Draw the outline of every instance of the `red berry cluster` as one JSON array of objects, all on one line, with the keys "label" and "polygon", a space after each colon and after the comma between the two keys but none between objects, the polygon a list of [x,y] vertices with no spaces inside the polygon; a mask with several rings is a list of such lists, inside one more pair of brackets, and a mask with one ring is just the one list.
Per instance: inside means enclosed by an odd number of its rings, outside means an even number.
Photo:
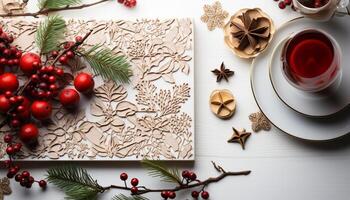
[{"label": "red berry cluster", "polygon": [[3,73],[5,69],[5,68],[9,68],[16,67],[19,65],[19,59],[21,58],[22,54],[22,52],[15,47],[10,44],[14,41],[14,38],[10,35],[4,32],[2,28],[0,28],[0,72]]},{"label": "red berry cluster", "polygon": [[127,7],[132,8],[136,6],[137,2],[136,0],[118,0],[119,3],[123,4]]},{"label": "red berry cluster", "polygon": [[12,135],[8,134],[7,133],[4,137],[4,141],[8,144],[7,145],[6,151],[10,158],[10,160],[5,161],[5,165],[8,170],[7,177],[11,179],[15,177],[16,182],[19,182],[21,186],[28,188],[31,188],[34,182],[37,182],[41,188],[45,188],[47,184],[44,180],[37,181],[32,177],[28,171],[22,171],[20,174],[20,168],[18,165],[14,165],[12,158],[13,155],[21,150],[22,144],[18,143],[13,143],[13,139]]},{"label": "red berry cluster", "polygon": [[[185,169],[182,173],[182,176],[186,182],[186,184],[188,184],[194,181],[197,181],[197,176],[194,172],[186,170]],[[191,195],[194,199],[198,199],[200,195],[202,198],[203,199],[208,199],[209,197],[209,193],[206,191],[203,190],[199,192],[197,191],[193,191],[191,194]]]},{"label": "red berry cluster", "polygon": [[[130,190],[132,194],[137,194],[139,190],[137,186],[138,186],[139,182],[140,181],[136,178],[132,178],[130,182],[130,183],[132,187],[131,186]],[[128,174],[124,173],[122,173],[121,175],[120,173],[120,178],[123,182],[124,180],[125,186],[126,188],[127,186],[127,182],[126,182],[128,178]]]},{"label": "red berry cluster", "polygon": [[274,1],[278,2],[278,5],[280,9],[284,9],[288,6],[292,6],[293,9],[292,0],[274,0]]}]

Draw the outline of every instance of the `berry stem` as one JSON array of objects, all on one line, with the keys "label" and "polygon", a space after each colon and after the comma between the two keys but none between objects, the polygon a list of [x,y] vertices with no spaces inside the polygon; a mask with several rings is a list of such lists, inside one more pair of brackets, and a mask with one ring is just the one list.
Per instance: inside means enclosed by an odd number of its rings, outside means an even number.
[{"label": "berry stem", "polygon": [[37,18],[41,15],[47,15],[52,12],[62,11],[67,10],[74,10],[86,8],[103,3],[111,0],[100,0],[92,3],[83,4],[78,6],[67,6],[59,8],[54,8],[42,9],[36,12],[20,13],[1,14],[0,17],[14,17],[29,16]]},{"label": "berry stem", "polygon": [[[137,187],[139,188],[138,192],[133,195],[140,195],[148,193],[157,193],[165,191],[169,191],[174,192],[184,190],[186,190],[197,187],[202,186],[202,189],[209,185],[210,184],[215,183],[220,181],[226,177],[233,176],[244,176],[248,175],[252,172],[248,170],[247,171],[231,172],[227,172],[224,170],[222,170],[220,175],[216,177],[212,177],[207,179],[203,181],[197,181],[191,184],[184,184],[177,186],[173,188],[163,189],[150,189],[143,186]],[[104,192],[111,189],[117,189],[122,190],[131,191],[131,188],[126,186],[111,185],[107,187],[102,187],[102,192]]]}]

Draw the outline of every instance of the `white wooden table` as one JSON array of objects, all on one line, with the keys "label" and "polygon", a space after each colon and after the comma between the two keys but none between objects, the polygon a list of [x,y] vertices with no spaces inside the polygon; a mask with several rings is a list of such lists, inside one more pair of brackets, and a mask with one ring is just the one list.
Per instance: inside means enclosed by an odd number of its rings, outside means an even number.
[{"label": "white wooden table", "polygon": [[[349,199],[350,175],[350,141],[349,137],[336,142],[325,144],[317,144],[300,141],[275,130],[252,135],[247,142],[245,151],[237,144],[229,144],[225,142],[231,136],[231,126],[250,129],[250,122],[247,115],[258,110],[251,91],[249,79],[250,61],[240,59],[234,56],[224,44],[222,31],[218,30],[211,32],[207,30],[206,25],[199,20],[203,12],[202,8],[204,4],[212,4],[214,0],[138,0],[138,5],[136,9],[130,10],[120,5],[115,1],[84,10],[72,11],[60,13],[66,17],[104,19],[166,18],[173,17],[192,17],[195,23],[196,111],[196,161],[192,163],[180,163],[175,165],[181,168],[189,168],[197,172],[200,178],[206,178],[212,175],[217,175],[210,162],[212,160],[223,166],[226,170],[252,170],[252,174],[246,177],[230,177],[217,184],[211,185],[208,189],[212,199],[219,200],[281,199],[285,200],[306,199],[328,200],[330,199],[345,200]],[[165,185],[156,179],[150,178],[138,163],[126,162],[80,162],[75,164],[87,168],[96,179],[103,185],[120,184],[119,175],[122,171],[128,172],[130,177],[139,177],[142,185],[158,188]],[[238,100],[237,111],[232,119],[224,121],[217,118],[209,111],[208,100],[211,91],[219,88],[227,88],[231,90]],[[251,7],[260,7],[270,15],[277,26],[297,15],[289,11],[281,11],[273,0],[221,0],[223,7],[232,14],[242,8]],[[11,185],[14,192],[5,198],[11,200],[20,200],[25,199],[32,200],[45,199],[56,200],[63,199],[64,193],[51,186],[44,193],[36,186],[30,191],[22,188],[14,181]],[[217,84],[211,70],[219,66],[222,61],[237,73],[228,83],[224,82]],[[37,178],[45,176],[45,171],[47,167],[66,164],[61,162],[34,162],[24,164]],[[111,191],[102,195],[100,199],[109,199],[119,191]],[[147,195],[153,200],[160,199],[159,194]],[[189,193],[185,195],[180,195],[178,199],[191,199]],[[34,10],[36,1],[31,1],[30,10]],[[2,177],[5,171],[1,171]]]}]

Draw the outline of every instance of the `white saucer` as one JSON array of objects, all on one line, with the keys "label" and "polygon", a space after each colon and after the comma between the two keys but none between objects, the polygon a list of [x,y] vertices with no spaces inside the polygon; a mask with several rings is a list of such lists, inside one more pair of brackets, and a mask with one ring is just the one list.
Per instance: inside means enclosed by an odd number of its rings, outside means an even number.
[{"label": "white saucer", "polygon": [[[350,84],[350,68],[345,65],[350,63],[350,56],[342,56],[343,67],[342,72],[343,76],[341,76],[326,90],[322,92],[316,93],[304,92],[294,87],[287,81],[283,75],[282,63],[280,58],[282,50],[286,40],[282,40],[275,48],[272,54],[270,64],[270,77],[273,88],[280,99],[288,106],[295,111],[310,117],[326,117],[338,113],[349,105],[350,99],[350,92],[349,88]],[[341,44],[346,44],[348,45],[341,48],[346,52],[350,52],[350,43],[347,41],[341,41],[345,39],[340,37],[335,39]],[[328,28],[323,31],[329,32]],[[288,29],[293,28],[292,24]]]},{"label": "white saucer", "polygon": [[[274,47],[282,40],[295,31],[302,30],[309,28],[319,28],[324,30],[333,29],[329,33],[331,34],[342,35],[342,37],[346,37],[350,36],[350,18],[346,17],[336,18],[329,22],[318,22],[302,18],[289,23],[278,30],[272,40],[269,48],[255,59],[253,61],[251,75],[251,86],[256,101],[260,109],[273,124],[282,131],[298,138],[315,141],[323,141],[335,139],[350,133],[350,109],[346,109],[342,112],[326,118],[311,118],[294,111],[280,100],[273,88],[269,76],[269,62],[273,52]],[[346,42],[348,43],[340,44],[343,49],[348,49],[350,46],[350,39]],[[343,52],[344,56],[350,53]],[[345,65],[342,67],[350,67]]]}]

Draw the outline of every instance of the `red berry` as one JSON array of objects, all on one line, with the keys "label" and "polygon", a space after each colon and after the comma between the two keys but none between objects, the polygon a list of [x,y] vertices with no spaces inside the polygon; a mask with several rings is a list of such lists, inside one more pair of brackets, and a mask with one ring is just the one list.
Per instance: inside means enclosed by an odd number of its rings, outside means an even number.
[{"label": "red berry", "polygon": [[182,173],[182,177],[185,178],[189,178],[190,172],[188,170],[184,170]]},{"label": "red berry", "polygon": [[284,0],[284,3],[287,5],[291,5],[292,4],[292,0]]},{"label": "red berry", "polygon": [[286,7],[286,6],[285,2],[281,1],[278,5],[280,9],[285,9]]},{"label": "red berry", "polygon": [[17,119],[13,119],[12,121],[11,119],[10,125],[15,128],[20,126],[21,124],[21,122]]},{"label": "red berry", "polygon": [[18,117],[22,119],[28,119],[30,116],[30,109],[31,103],[28,98],[24,97],[23,96],[23,100],[21,104],[19,104],[25,108],[23,112],[19,113],[18,112]]},{"label": "red berry", "polygon": [[132,187],[131,190],[132,195],[133,194],[137,194],[138,192],[138,188],[136,187]]},{"label": "red berry", "polygon": [[176,197],[176,193],[172,191],[169,191],[169,198],[171,199],[175,199]]},{"label": "red berry", "polygon": [[6,134],[4,137],[4,142],[7,143],[11,143],[13,138],[13,136],[9,134]]},{"label": "red berry", "polygon": [[68,51],[66,54],[67,58],[71,59],[74,58],[75,55],[73,51]]},{"label": "red berry", "polygon": [[189,177],[190,180],[195,181],[197,179],[197,175],[193,172],[190,172]]},{"label": "red berry", "polygon": [[124,5],[130,8],[135,7],[137,3],[137,1],[135,0],[125,0]]},{"label": "red berry", "polygon": [[11,155],[15,153],[15,151],[13,147],[12,146],[8,146],[6,149],[6,153],[9,155]]},{"label": "red berry", "polygon": [[36,125],[34,124],[29,123],[24,125],[23,125],[20,130],[19,134],[20,138],[23,142],[32,142],[37,140],[39,133],[39,131]]},{"label": "red berry", "polygon": [[32,53],[27,53],[23,55],[20,60],[20,69],[26,74],[31,74],[35,73],[38,68],[40,63],[41,63],[41,59],[39,55]]},{"label": "red berry", "polygon": [[31,112],[34,117],[39,120],[44,120],[50,118],[52,111],[52,106],[49,102],[45,101],[36,100],[38,101],[34,101],[31,106]]},{"label": "red berry", "polygon": [[54,76],[49,76],[48,82],[49,81],[51,83],[55,83],[56,81],[56,77]]},{"label": "red berry", "polygon": [[80,96],[78,92],[76,90],[72,89],[66,89],[62,90],[59,96],[60,103],[64,106],[67,107],[72,107],[76,106],[79,102],[80,100]]},{"label": "red berry", "polygon": [[11,104],[8,98],[7,99],[5,95],[0,95],[0,112],[2,113],[6,113],[10,110],[11,106]]},{"label": "red berry", "polygon": [[17,174],[15,177],[15,181],[18,182],[20,182],[21,178],[22,180],[22,175],[21,174]]},{"label": "red berry", "polygon": [[165,199],[169,198],[169,194],[168,191],[162,191],[161,193],[161,197]]},{"label": "red berry", "polygon": [[52,57],[56,58],[59,54],[59,52],[57,51],[52,51],[51,53]]},{"label": "red berry", "polygon": [[194,198],[198,198],[199,196],[199,192],[195,191],[192,191],[191,196]]},{"label": "red berry", "polygon": [[20,106],[17,107],[17,112],[20,113],[24,112],[25,111],[25,107],[20,105]]},{"label": "red berry", "polygon": [[49,66],[47,66],[47,71],[48,73],[52,73],[55,69],[55,67],[51,65]]},{"label": "red berry", "polygon": [[22,174],[22,178],[29,178],[30,177],[30,173],[27,171],[23,171]]},{"label": "red berry", "polygon": [[58,87],[56,84],[53,84],[49,85],[49,90],[54,92],[55,91],[59,88]]},{"label": "red berry", "polygon": [[59,62],[62,64],[67,64],[68,60],[67,56],[63,56],[65,55],[61,56],[59,59]]},{"label": "red berry", "polygon": [[126,173],[122,173],[121,175],[120,173],[120,179],[124,181],[126,181],[128,179],[128,175]]},{"label": "red berry", "polygon": [[136,187],[139,183],[139,180],[136,178],[131,179],[131,182],[130,182],[132,186]]},{"label": "red berry", "polygon": [[40,79],[38,75],[37,74],[33,74],[31,77],[31,81],[35,83],[38,82],[39,82]]},{"label": "red berry", "polygon": [[209,193],[207,191],[203,191],[201,194],[201,197],[204,199],[208,199],[209,197]]},{"label": "red berry", "polygon": [[17,76],[12,73],[5,73],[1,75],[0,76],[0,91],[4,92],[9,91],[13,92],[17,90],[19,86],[19,82],[17,78]]},{"label": "red berry", "polygon": [[3,94],[7,97],[5,98],[9,98],[13,96],[13,93],[11,91],[7,91]]},{"label": "red berry", "polygon": [[124,0],[118,0],[119,1],[117,2],[122,4],[126,1]]},{"label": "red berry", "polygon": [[84,93],[88,93],[92,91],[94,87],[94,81],[91,75],[87,73],[80,73],[75,77],[74,84],[75,88],[80,92]]},{"label": "red berry", "polygon": [[8,171],[7,176],[10,180],[11,179],[13,178],[15,174],[13,174],[9,172]]},{"label": "red berry", "polygon": [[28,179],[28,182],[32,184],[36,181],[34,179],[31,175]]},{"label": "red berry", "polygon": [[15,152],[19,152],[21,150],[22,146],[22,144],[20,143],[16,143],[13,147],[15,151]]},{"label": "red berry", "polygon": [[40,180],[39,182],[39,186],[42,188],[46,188],[47,184],[45,180]]},{"label": "red berry", "polygon": [[79,36],[78,36],[76,36],[75,39],[75,41],[80,43],[81,41],[82,43],[83,37]]},{"label": "red berry", "polygon": [[64,74],[64,70],[59,68],[55,70],[56,75],[61,76],[65,75]]}]

